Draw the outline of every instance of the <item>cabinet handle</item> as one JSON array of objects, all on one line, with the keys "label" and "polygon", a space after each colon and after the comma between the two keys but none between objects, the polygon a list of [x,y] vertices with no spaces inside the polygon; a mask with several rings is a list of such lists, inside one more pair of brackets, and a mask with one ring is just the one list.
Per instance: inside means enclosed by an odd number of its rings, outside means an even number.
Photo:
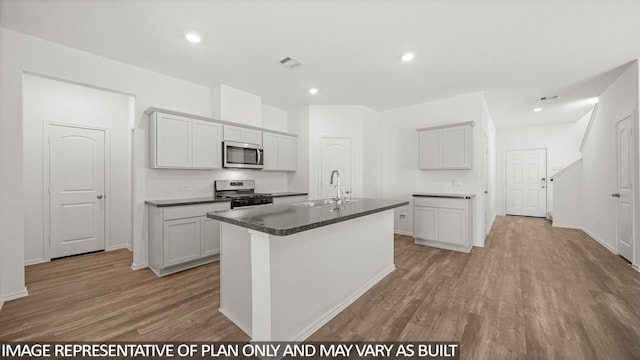
[{"label": "cabinet handle", "polygon": [[621,197],[620,193],[614,193],[610,195],[613,197],[619,198]]}]

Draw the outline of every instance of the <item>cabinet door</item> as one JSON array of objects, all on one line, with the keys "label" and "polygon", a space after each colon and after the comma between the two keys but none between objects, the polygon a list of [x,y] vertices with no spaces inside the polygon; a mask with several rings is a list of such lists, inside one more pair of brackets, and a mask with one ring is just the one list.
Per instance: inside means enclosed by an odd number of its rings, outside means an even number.
[{"label": "cabinet door", "polygon": [[232,141],[241,142],[243,141],[242,134],[242,128],[234,126],[228,125],[224,125],[224,129],[223,127],[224,132],[223,136],[225,141]]},{"label": "cabinet door", "polygon": [[242,142],[243,142],[262,145],[262,131],[251,129],[242,128]]},{"label": "cabinet door", "polygon": [[280,136],[279,149],[279,169],[286,171],[295,171],[297,167],[297,140],[295,137],[285,136]]},{"label": "cabinet door", "polygon": [[167,267],[179,264],[200,258],[201,244],[201,221],[200,217],[164,221],[163,238],[164,243],[163,266]]},{"label": "cabinet door", "polygon": [[440,242],[458,245],[466,245],[466,235],[465,210],[461,209],[448,209],[438,209],[438,239]]},{"label": "cabinet door", "polygon": [[440,150],[441,154],[442,168],[449,169],[471,169],[471,163],[470,134],[471,126],[465,126],[463,127],[456,127],[441,130],[441,141]]},{"label": "cabinet door", "polygon": [[438,209],[430,207],[416,206],[414,209],[414,237],[420,239],[438,241],[438,228],[439,224],[438,219]]},{"label": "cabinet door", "polygon": [[212,123],[213,122],[193,120],[193,168],[213,169],[221,167],[221,128],[220,124]]},{"label": "cabinet door", "polygon": [[202,232],[201,255],[203,257],[218,254],[220,253],[220,222],[203,216],[202,221]]},{"label": "cabinet door", "polygon": [[419,133],[419,169],[437,169],[441,168],[440,149],[440,130],[430,130],[428,131],[423,131]]},{"label": "cabinet door", "polygon": [[158,113],[156,116],[155,130],[156,142],[156,166],[161,167],[192,167],[192,153],[191,146],[192,138],[191,120],[189,119],[176,116],[172,116]]},{"label": "cabinet door", "polygon": [[264,161],[264,166],[263,170],[279,170],[280,135],[265,132],[263,135]]}]

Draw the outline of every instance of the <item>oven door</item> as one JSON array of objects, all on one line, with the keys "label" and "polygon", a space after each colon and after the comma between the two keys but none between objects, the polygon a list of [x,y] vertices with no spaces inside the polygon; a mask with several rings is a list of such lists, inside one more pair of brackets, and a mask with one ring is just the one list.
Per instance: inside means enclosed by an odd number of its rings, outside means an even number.
[{"label": "oven door", "polygon": [[263,169],[263,149],[260,145],[234,142],[223,142],[224,166],[226,168],[235,168],[258,169]]}]

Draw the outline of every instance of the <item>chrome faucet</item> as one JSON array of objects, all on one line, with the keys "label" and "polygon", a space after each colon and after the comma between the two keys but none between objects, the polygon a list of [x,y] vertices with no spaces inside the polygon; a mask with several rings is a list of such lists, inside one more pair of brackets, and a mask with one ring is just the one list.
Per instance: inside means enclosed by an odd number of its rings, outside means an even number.
[{"label": "chrome faucet", "polygon": [[[330,177],[330,185],[334,185],[334,186],[336,189],[336,195],[335,199],[337,203],[342,203],[343,199],[340,182],[340,175],[338,171],[339,170],[333,170]],[[334,182],[334,175],[336,175],[336,180],[335,185]]]}]

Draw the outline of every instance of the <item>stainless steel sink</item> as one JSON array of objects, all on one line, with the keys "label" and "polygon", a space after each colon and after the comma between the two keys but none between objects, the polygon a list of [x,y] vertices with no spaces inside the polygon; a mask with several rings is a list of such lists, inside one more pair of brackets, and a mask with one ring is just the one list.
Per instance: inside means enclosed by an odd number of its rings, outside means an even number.
[{"label": "stainless steel sink", "polygon": [[[319,199],[321,200],[316,200],[297,203],[291,203],[290,205],[296,206],[307,207],[321,208],[326,207],[336,206],[338,205],[334,199]],[[351,199],[343,199],[342,205],[352,203],[359,202],[359,200]]]}]

